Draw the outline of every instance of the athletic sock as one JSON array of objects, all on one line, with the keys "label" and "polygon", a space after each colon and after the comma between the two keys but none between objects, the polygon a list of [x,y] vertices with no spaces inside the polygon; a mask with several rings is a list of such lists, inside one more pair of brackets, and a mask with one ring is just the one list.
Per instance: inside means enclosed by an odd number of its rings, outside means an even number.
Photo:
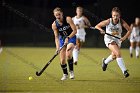
[{"label": "athletic sock", "polygon": [[104,63],[107,64],[111,62],[112,61],[113,61],[112,55],[109,55],[107,59],[105,59]]},{"label": "athletic sock", "polygon": [[135,53],[136,51],[136,57],[140,56],[139,55],[139,53],[140,49],[139,46],[136,46]]},{"label": "athletic sock", "polygon": [[67,64],[61,64],[61,68],[62,68],[64,74],[68,74],[67,69]]},{"label": "athletic sock", "polygon": [[116,58],[116,60],[118,64],[118,65],[124,74],[124,71],[126,71],[126,68],[124,63],[123,58]]},{"label": "athletic sock", "polygon": [[130,46],[129,50],[131,55],[133,52],[133,47]]},{"label": "athletic sock", "polygon": [[71,59],[67,60],[68,62],[69,67],[69,71],[73,71],[73,56]]},{"label": "athletic sock", "polygon": [[77,62],[78,61],[78,57],[79,51],[78,49],[74,48],[73,53],[73,58],[74,62]]}]

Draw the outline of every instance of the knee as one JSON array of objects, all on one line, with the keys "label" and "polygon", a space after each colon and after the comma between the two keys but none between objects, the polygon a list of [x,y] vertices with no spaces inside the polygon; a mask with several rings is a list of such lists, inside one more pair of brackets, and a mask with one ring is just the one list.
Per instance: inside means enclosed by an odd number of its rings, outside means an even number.
[{"label": "knee", "polygon": [[78,50],[79,48],[79,46],[77,45],[73,48]]},{"label": "knee", "polygon": [[61,60],[61,64],[65,64],[65,62],[66,64],[65,59],[61,59],[60,62]]},{"label": "knee", "polygon": [[115,60],[116,59],[116,55],[112,55],[112,59]]},{"label": "knee", "polygon": [[116,58],[117,58],[121,57],[121,53],[120,52],[116,52],[115,54]]},{"label": "knee", "polygon": [[67,55],[67,60],[71,59],[71,55]]},{"label": "knee", "polygon": [[72,52],[68,51],[70,52],[67,52],[66,57],[67,61],[68,60],[72,58]]}]

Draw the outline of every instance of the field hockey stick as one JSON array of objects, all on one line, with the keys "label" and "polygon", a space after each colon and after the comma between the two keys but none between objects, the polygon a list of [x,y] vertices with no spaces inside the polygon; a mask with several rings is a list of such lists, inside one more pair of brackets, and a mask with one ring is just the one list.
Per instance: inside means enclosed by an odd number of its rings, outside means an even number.
[{"label": "field hockey stick", "polygon": [[122,39],[121,38],[110,34],[105,32],[105,34],[109,35],[110,36],[114,37],[118,39]]},{"label": "field hockey stick", "polygon": [[[118,39],[122,39],[121,38],[110,34],[105,32],[104,34],[114,37]],[[91,29],[97,30],[99,30],[94,27],[88,27]]]},{"label": "field hockey stick", "polygon": [[49,61],[43,68],[43,70],[42,68],[40,72],[37,71],[36,74],[38,76],[40,76],[50,64],[53,60],[60,52],[66,45],[65,43],[55,54]]}]

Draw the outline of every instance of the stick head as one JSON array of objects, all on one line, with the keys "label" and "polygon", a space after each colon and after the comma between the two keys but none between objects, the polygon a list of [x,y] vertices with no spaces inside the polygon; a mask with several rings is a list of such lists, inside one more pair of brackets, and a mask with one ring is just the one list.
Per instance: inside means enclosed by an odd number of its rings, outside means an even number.
[{"label": "stick head", "polygon": [[41,74],[37,72],[36,71],[36,76],[40,76]]}]

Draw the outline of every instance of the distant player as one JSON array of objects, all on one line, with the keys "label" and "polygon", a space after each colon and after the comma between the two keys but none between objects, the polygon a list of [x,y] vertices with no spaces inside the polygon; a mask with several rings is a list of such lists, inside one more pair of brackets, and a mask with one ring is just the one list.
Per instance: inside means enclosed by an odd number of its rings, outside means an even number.
[{"label": "distant player", "polygon": [[[131,30],[129,26],[124,20],[120,18],[121,14],[121,13],[118,7],[114,7],[112,10],[112,18],[110,18],[101,22],[94,27],[102,32],[100,33],[104,33],[105,31],[101,28],[106,26],[106,33],[108,33],[121,38],[121,39],[120,40],[113,37],[105,34],[104,39],[104,41],[106,45],[111,51],[111,55],[107,56],[109,57],[105,59],[106,58],[103,58],[102,63],[102,67],[103,71],[106,71],[107,65],[112,61],[115,59],[116,59],[116,60],[118,64],[118,65],[122,71],[122,72],[124,75],[124,77],[128,77],[129,75],[129,74],[125,66],[123,59],[121,55],[120,46],[121,48],[121,42],[125,40],[127,38],[128,38],[131,32]],[[127,31],[127,33],[122,37],[121,37],[122,29],[122,25]]]},{"label": "distant player", "polygon": [[77,7],[76,10],[76,16],[72,18],[73,21],[76,26],[77,30],[77,32],[76,37],[77,37],[76,41],[76,45],[73,51],[73,55],[74,63],[76,66],[78,61],[78,56],[80,49],[82,45],[85,41],[85,34],[86,36],[85,28],[89,28],[87,27],[91,26],[89,21],[83,14],[83,8],[81,7]]},{"label": "distant player", "polygon": [[0,54],[2,52],[2,48],[1,41],[0,39]]},{"label": "distant player", "polygon": [[130,53],[130,57],[133,57],[133,50],[135,47],[136,58],[139,58],[140,44],[140,18],[136,17],[135,20],[135,22],[130,25],[132,26],[130,26],[132,30],[130,37],[130,49],[129,47]]},{"label": "distant player", "polygon": [[66,60],[68,61],[69,68],[70,74],[70,78],[73,79],[74,79],[73,63],[73,59],[72,54],[73,49],[76,43],[76,35],[75,37],[76,31],[76,27],[73,22],[71,17],[67,16],[64,16],[63,14],[63,10],[62,12],[61,8],[57,7],[58,8],[55,8],[53,12],[56,19],[53,23],[52,26],[52,28],[54,32],[55,37],[56,51],[56,53],[59,49],[61,47],[65,44],[67,44],[67,46],[63,48],[60,52],[60,55],[61,67],[63,71],[63,78],[62,76],[61,80],[66,80],[68,77],[67,65]]}]

